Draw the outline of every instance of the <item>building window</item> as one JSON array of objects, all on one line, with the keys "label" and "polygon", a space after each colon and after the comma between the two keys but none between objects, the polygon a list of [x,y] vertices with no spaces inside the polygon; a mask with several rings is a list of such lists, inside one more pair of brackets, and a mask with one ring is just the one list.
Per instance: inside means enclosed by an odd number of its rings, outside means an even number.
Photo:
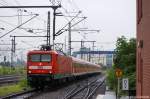
[{"label": "building window", "polygon": [[142,8],[142,0],[138,0],[137,4],[138,2],[137,7],[137,23],[139,24],[141,20],[143,15]]}]

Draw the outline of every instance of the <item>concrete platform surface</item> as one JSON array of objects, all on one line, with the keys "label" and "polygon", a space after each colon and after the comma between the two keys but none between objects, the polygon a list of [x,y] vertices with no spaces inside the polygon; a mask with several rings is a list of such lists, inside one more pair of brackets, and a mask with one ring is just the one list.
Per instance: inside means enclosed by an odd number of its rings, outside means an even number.
[{"label": "concrete platform surface", "polygon": [[[116,97],[115,92],[110,91],[106,91],[105,94],[98,94],[96,98],[97,99],[116,99]],[[129,97],[122,97],[119,99],[129,99]]]}]

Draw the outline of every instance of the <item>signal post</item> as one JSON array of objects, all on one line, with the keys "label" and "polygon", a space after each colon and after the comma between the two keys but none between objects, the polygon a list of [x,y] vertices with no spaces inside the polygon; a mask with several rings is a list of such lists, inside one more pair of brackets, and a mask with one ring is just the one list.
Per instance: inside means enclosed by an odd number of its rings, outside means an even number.
[{"label": "signal post", "polygon": [[115,74],[117,78],[117,90],[116,99],[119,99],[120,86],[120,78],[121,78],[123,73],[121,69],[117,68],[115,71]]}]

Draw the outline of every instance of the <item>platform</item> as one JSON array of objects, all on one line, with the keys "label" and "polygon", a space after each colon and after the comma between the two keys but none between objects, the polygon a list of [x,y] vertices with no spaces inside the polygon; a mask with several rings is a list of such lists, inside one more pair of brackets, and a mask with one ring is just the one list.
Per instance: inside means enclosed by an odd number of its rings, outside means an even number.
[{"label": "platform", "polygon": [[[114,91],[110,91],[106,85],[104,83],[104,85],[100,87],[97,91],[96,95],[97,95],[95,99],[116,99],[116,95]],[[121,99],[129,99],[129,97],[127,96],[123,97],[119,98]],[[133,97],[132,99],[134,99]]]},{"label": "platform", "polygon": [[[106,91],[105,94],[98,94],[96,98],[97,99],[116,99],[116,97],[115,92],[110,91]],[[129,99],[129,97],[127,96],[123,97],[119,98],[121,99]],[[133,99],[133,98],[132,97],[132,99]]]}]

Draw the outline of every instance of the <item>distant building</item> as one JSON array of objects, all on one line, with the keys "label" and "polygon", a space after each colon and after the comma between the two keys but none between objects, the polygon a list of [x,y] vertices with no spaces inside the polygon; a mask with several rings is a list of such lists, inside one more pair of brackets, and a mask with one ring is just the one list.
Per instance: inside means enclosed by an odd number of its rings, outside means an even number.
[{"label": "distant building", "polygon": [[84,48],[80,49],[80,51],[74,52],[73,51],[73,56],[74,56],[81,59],[92,62],[92,63],[101,64],[101,65],[111,67],[113,63],[113,57],[114,51],[89,51],[91,50],[87,48]]},{"label": "distant building", "polygon": [[106,57],[106,66],[111,67],[113,63],[113,54],[107,54]]}]

